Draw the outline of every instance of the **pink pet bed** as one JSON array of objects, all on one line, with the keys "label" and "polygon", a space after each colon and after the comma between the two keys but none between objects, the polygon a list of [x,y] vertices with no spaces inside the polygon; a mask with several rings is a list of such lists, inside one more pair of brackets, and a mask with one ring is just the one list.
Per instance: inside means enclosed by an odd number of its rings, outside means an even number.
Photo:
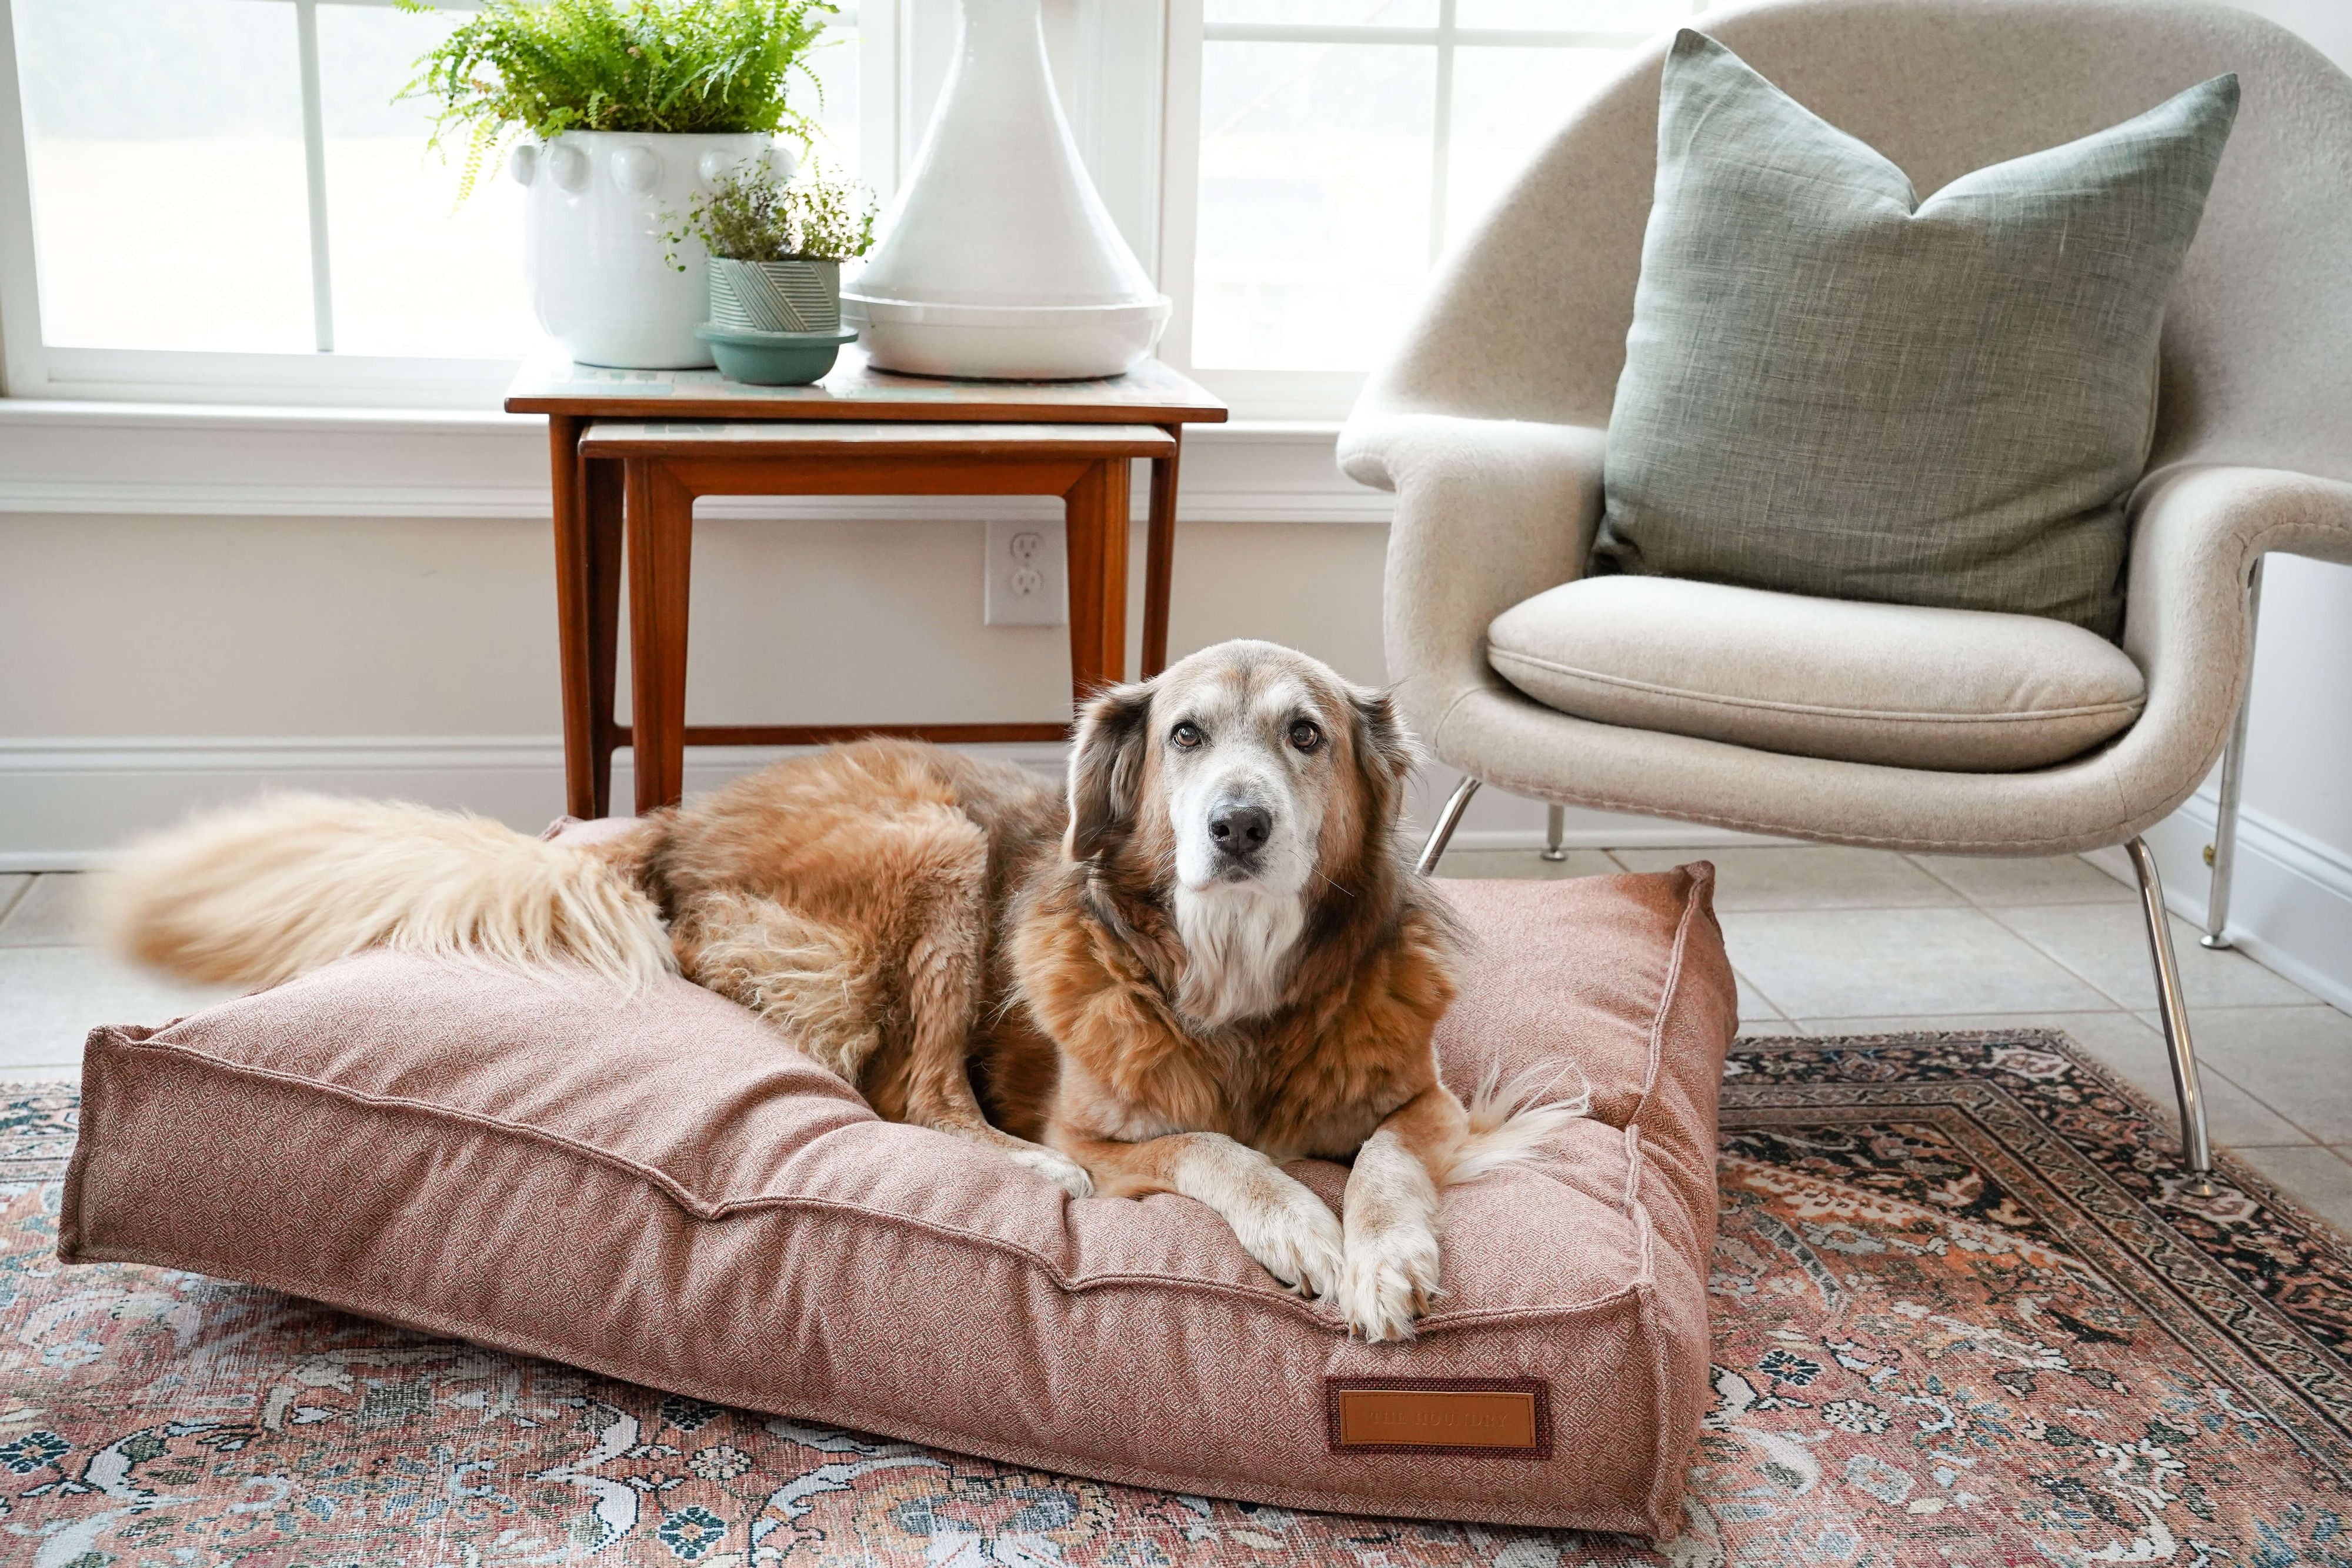
[{"label": "pink pet bed", "polygon": [[[58,1252],[66,1261],[131,1260],[247,1280],[432,1332],[549,1358],[684,1394],[1120,1482],[1310,1509],[1673,1535],[1687,1455],[1706,1396],[1717,1087],[1736,1018],[1736,989],[1709,904],[1710,869],[1448,888],[1478,943],[1440,1045],[1447,1080],[1466,1094],[1492,1067],[1589,1081],[1594,1109],[1524,1164],[1445,1194],[1443,1296],[1412,1342],[1364,1344],[1319,1307],[1281,1290],[1208,1209],[1180,1196],[1079,1200],[972,1143],[877,1120],[854,1092],[730,1003],[680,981],[625,1005],[595,989],[390,954],[369,954],[156,1029],[100,1028],[87,1047],[80,1140],[67,1183]],[[1309,1161],[1292,1169],[1337,1207],[1345,1170]]]}]

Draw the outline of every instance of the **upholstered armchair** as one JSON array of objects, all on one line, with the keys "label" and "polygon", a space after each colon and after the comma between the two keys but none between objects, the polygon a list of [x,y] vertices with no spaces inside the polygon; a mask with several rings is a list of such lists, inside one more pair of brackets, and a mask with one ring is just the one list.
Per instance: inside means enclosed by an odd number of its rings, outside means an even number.
[{"label": "upholstered armchair", "polygon": [[[1534,595],[1583,576],[1601,510],[1606,429],[1630,321],[1652,187],[1662,39],[1579,109],[1437,278],[1395,357],[1370,380],[1339,440],[1346,472],[1397,494],[1386,581],[1386,656],[1404,709],[1434,755],[1467,774],[1423,852],[1429,867],[1481,782],[1528,797],[1835,843],[1951,854],[2042,855],[2126,845],[2138,876],[2192,1185],[2205,1187],[2210,1159],[2191,1042],[2154,859],[2138,836],[2192,794],[2222,749],[2251,665],[2248,579],[2265,551],[2352,560],[2352,80],[2290,33],[2244,12],[2172,0],[1788,0],[1701,16],[1700,24],[1800,101],[1894,159],[1925,195],[1966,172],[2119,123],[2198,80],[2236,70],[2243,106],[2166,320],[2154,455],[2134,494],[2123,649],[2145,678],[2145,706],[2123,732],[2067,761],[2021,771],[1961,771],[1808,755],[1802,726],[1740,743],[1569,716],[1521,693],[1489,664],[1489,624]],[[1790,637],[1836,603],[1777,595]],[[1866,648],[1849,651],[1851,671],[1875,669]]]}]

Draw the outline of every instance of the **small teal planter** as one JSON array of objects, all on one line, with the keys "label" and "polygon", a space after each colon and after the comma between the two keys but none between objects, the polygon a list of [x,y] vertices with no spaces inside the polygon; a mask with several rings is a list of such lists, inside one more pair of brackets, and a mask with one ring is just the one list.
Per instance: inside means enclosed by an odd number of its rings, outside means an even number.
[{"label": "small teal planter", "polygon": [[712,257],[707,265],[711,325],[737,331],[802,333],[833,332],[841,330],[839,260],[803,258],[758,262]]},{"label": "small teal planter", "polygon": [[726,377],[752,385],[805,385],[822,379],[835,364],[840,346],[856,340],[856,331],[803,332],[765,331],[706,324],[694,328],[694,336],[709,343],[719,369]]}]

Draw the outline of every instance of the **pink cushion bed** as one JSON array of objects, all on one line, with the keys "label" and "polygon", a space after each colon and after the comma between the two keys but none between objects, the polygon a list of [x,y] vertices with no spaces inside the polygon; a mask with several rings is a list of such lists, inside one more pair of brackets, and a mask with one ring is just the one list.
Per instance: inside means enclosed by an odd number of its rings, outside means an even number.
[{"label": "pink cushion bed", "polygon": [[[1353,1342],[1328,1311],[1280,1290],[1208,1209],[1181,1197],[1076,1200],[984,1149],[876,1119],[854,1092],[731,1004],[680,981],[625,1005],[589,987],[387,954],[369,954],[156,1029],[100,1028],[87,1046],[80,1140],[67,1183],[58,1252],[67,1262],[128,1259],[251,1281],[425,1331],[561,1361],[671,1392],[1121,1482],[1311,1509],[1673,1534],[1687,1451],[1706,1400],[1716,1090],[1737,1007],[1701,865],[1664,875],[1447,885],[1479,944],[1441,1043],[1447,1079],[1466,1093],[1488,1068],[1559,1068],[1563,1088],[1589,1079],[1595,1109],[1528,1163],[1445,1194],[1444,1296],[1411,1343]],[[1307,1162],[1292,1169],[1337,1205],[1344,1169]]]}]

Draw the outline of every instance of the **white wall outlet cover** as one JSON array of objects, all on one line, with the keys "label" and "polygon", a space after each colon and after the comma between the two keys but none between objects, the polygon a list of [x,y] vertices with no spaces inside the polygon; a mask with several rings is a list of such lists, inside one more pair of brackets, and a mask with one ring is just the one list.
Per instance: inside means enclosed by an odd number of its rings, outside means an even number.
[{"label": "white wall outlet cover", "polygon": [[991,520],[986,523],[987,542],[984,610],[985,624],[992,626],[1058,626],[1067,621],[1066,536],[1063,521],[1055,520]]}]

